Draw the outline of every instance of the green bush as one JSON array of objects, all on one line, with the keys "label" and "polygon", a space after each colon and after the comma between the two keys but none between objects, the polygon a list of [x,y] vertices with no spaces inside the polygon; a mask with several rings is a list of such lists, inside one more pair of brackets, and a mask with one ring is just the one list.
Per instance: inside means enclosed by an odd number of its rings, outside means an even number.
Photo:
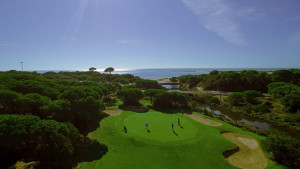
[{"label": "green bush", "polygon": [[126,85],[130,83],[130,79],[124,78],[118,78],[116,79],[115,79],[111,82],[121,83],[119,84]]},{"label": "green bush", "polygon": [[187,84],[184,84],[180,85],[179,89],[180,87],[180,90],[185,91],[189,90],[189,88]]},{"label": "green bush", "polygon": [[280,99],[283,104],[288,107],[288,111],[293,113],[297,111],[298,110],[300,110],[300,94],[299,96],[300,91],[300,89],[297,94],[287,94],[283,97]]},{"label": "green bush", "polygon": [[293,114],[289,114],[289,115],[285,117],[285,121],[294,122],[295,122],[299,123],[300,121],[300,110],[298,110],[297,113]]},{"label": "green bush", "polygon": [[139,103],[138,101],[143,98],[143,94],[141,90],[137,88],[124,88],[122,89],[117,92],[117,96],[123,101],[125,105],[138,105]]},{"label": "green bush", "polygon": [[138,88],[147,90],[145,89],[161,89],[163,88],[160,84],[159,85],[157,81],[153,80],[144,79],[140,79],[135,81],[137,89]]},{"label": "green bush", "polygon": [[272,103],[269,101],[267,101],[263,103],[265,105],[270,107],[271,105],[272,107]]},{"label": "green bush", "polygon": [[243,102],[244,104],[244,95],[242,93],[238,92],[234,92],[230,94],[227,98],[230,104],[234,106],[238,106],[242,104]]},{"label": "green bush", "polygon": [[155,95],[159,93],[163,93],[167,91],[160,89],[148,89],[143,92],[143,93],[145,96],[150,97],[151,102],[153,105],[153,99]]},{"label": "green bush", "polygon": [[264,113],[269,112],[269,107],[267,105],[261,104],[259,104],[252,107],[256,112],[263,112]]},{"label": "green bush", "polygon": [[258,92],[254,90],[248,90],[242,93],[244,94],[246,100],[248,100],[246,101],[253,104],[256,103],[256,100],[259,96],[259,92]]},{"label": "green bush", "polygon": [[267,151],[272,152],[272,158],[276,161],[282,164],[289,166],[293,166],[295,163],[296,162],[300,162],[299,160],[300,154],[300,141],[297,139],[293,138],[289,136],[284,136],[270,135],[267,139],[262,142],[263,147],[267,150]]},{"label": "green bush", "polygon": [[274,82],[268,85],[268,92],[275,98],[280,98],[282,104],[284,104],[287,108],[288,111],[293,113],[300,109],[300,87],[296,85],[282,82]]},{"label": "green bush", "polygon": [[216,97],[212,97],[208,99],[208,102],[211,104],[220,104],[220,100]]},{"label": "green bush", "polygon": [[169,92],[166,92],[162,93],[157,93],[154,97],[153,103],[154,107],[159,108],[172,108],[172,102],[170,98],[171,98],[171,96]]},{"label": "green bush", "polygon": [[209,100],[210,99],[213,97],[211,94],[197,94],[193,95],[194,100],[196,100],[198,102],[206,104]]},{"label": "green bush", "polygon": [[177,92],[168,92],[164,91],[166,92],[159,92],[156,94],[155,95],[153,99],[153,103],[154,107],[159,108],[164,108],[162,109],[169,108],[184,108],[188,106],[189,104],[189,98],[187,95]]},{"label": "green bush", "polygon": [[[71,135],[73,135],[67,125],[53,120],[40,120],[40,118],[36,116],[25,115],[0,115],[0,135],[1,139],[0,144],[0,148],[2,152],[0,153],[0,157],[6,156],[8,154],[15,154],[24,158],[28,160],[36,160],[41,162],[42,164],[51,168],[63,168],[70,165],[74,151],[74,142],[80,138],[75,138],[71,139]],[[27,152],[31,149],[30,153]]]},{"label": "green bush", "polygon": [[177,77],[172,77],[168,79],[172,82],[177,82],[178,81]]}]

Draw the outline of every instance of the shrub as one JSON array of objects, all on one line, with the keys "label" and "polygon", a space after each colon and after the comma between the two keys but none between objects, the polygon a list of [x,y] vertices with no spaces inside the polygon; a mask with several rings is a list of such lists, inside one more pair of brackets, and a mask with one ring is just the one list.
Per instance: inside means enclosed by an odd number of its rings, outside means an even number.
[{"label": "shrub", "polygon": [[211,104],[220,104],[220,100],[216,97],[212,97],[208,99],[208,102]]},{"label": "shrub", "polygon": [[180,85],[179,89],[180,87],[180,90],[185,91],[189,90],[189,88],[187,84],[184,84]]},{"label": "shrub", "polygon": [[281,82],[273,82],[267,85],[268,90],[268,94],[269,92],[271,94],[275,88],[282,86],[289,85],[291,85],[289,83]]},{"label": "shrub", "polygon": [[230,94],[227,98],[230,104],[234,106],[236,106],[241,105],[244,101],[244,95],[242,93],[238,92],[234,92]]},{"label": "shrub", "polygon": [[2,158],[9,154],[17,154],[19,157],[31,160],[36,160],[41,162],[41,164],[50,168],[63,168],[67,166],[71,163],[74,150],[74,142],[80,138],[74,137],[72,132],[75,130],[70,130],[69,126],[63,123],[57,122],[53,120],[40,120],[40,118],[36,116],[26,115],[0,115],[0,134],[1,138],[0,145],[0,149],[5,151],[0,153],[0,157]]},{"label": "shrub", "polygon": [[286,95],[280,99],[283,104],[288,107],[289,112],[292,112],[293,113],[300,109],[300,98],[299,94],[288,94]]},{"label": "shrub", "polygon": [[166,92],[162,93],[158,93],[154,96],[154,100],[153,103],[154,107],[159,108],[171,108],[172,106],[172,102],[170,98],[171,98],[171,97],[170,93]]},{"label": "shrub", "polygon": [[177,92],[168,92],[164,91],[166,92],[159,92],[154,96],[153,103],[154,107],[159,108],[175,108],[179,107],[180,108],[187,107],[189,103],[189,98],[187,95]]},{"label": "shrub", "polygon": [[300,120],[300,110],[298,110],[297,113],[293,114],[289,114],[289,115],[285,117],[285,121],[296,122],[298,122],[299,124]]},{"label": "shrub", "polygon": [[293,138],[289,136],[280,136],[274,135],[273,137],[272,135],[262,142],[263,147],[267,150],[267,151],[272,152],[272,158],[278,162],[285,165],[289,166],[293,166],[295,162],[299,162],[300,152],[300,141],[297,139]]},{"label": "shrub", "polygon": [[176,92],[169,92],[169,93],[171,97],[170,99],[174,107],[187,107],[189,102],[189,97],[185,94],[183,94],[179,92],[174,91]]},{"label": "shrub", "polygon": [[269,112],[269,107],[267,105],[261,104],[259,104],[252,107],[256,112],[263,112],[264,113]]},{"label": "shrub", "polygon": [[300,109],[300,87],[296,85],[291,84],[282,82],[274,82],[268,85],[268,92],[275,98],[280,98],[281,102],[287,107],[288,111],[293,113]]},{"label": "shrub", "polygon": [[259,97],[259,92],[258,92],[254,90],[248,90],[242,93],[244,94],[246,101],[247,99],[247,102],[254,104],[256,101],[257,97]]},{"label": "shrub", "polygon": [[135,83],[136,83],[136,87],[142,89],[162,89],[162,86],[160,84],[159,85],[157,81],[145,79],[138,79],[140,80],[136,80]]},{"label": "shrub", "polygon": [[141,90],[137,88],[124,88],[120,90],[119,90],[117,94],[118,97],[123,101],[125,105],[138,105],[139,103],[138,101],[143,98],[143,94]]},{"label": "shrub", "polygon": [[173,77],[169,78],[170,81],[173,82],[177,82],[177,77]]},{"label": "shrub", "polygon": [[214,97],[210,94],[195,94],[193,97],[195,100],[201,103],[205,103],[204,104],[208,102],[210,98]]},{"label": "shrub", "polygon": [[116,79],[115,79],[111,82],[121,83],[119,84],[126,85],[130,83],[130,80],[126,78],[118,78]]},{"label": "shrub", "polygon": [[153,99],[155,95],[159,93],[163,93],[167,91],[160,89],[148,89],[146,90],[142,93],[146,96],[150,97],[151,102],[153,105]]},{"label": "shrub", "polygon": [[272,103],[269,101],[264,102],[266,103],[262,103],[267,106],[272,106]]}]

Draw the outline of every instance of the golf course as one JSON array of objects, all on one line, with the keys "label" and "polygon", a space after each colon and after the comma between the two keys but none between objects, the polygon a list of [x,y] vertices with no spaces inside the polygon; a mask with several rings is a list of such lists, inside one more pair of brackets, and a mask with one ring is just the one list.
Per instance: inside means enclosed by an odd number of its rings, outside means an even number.
[{"label": "golf course", "polygon": [[[172,169],[194,169],[205,168],[209,169],[220,168],[224,169],[237,168],[247,168],[251,169],[268,168],[285,168],[268,159],[266,155],[261,148],[260,142],[264,137],[237,128],[218,120],[194,112],[190,114],[175,113],[169,114],[150,109],[147,113],[139,113],[131,111],[122,111],[116,107],[105,110],[110,116],[103,119],[96,130],[87,136],[104,144],[108,147],[108,151],[101,159],[88,162],[82,162],[75,168],[82,169],[90,169],[94,168],[109,169]],[[148,121],[148,126],[144,125]],[[126,132],[123,127],[126,127]]]}]

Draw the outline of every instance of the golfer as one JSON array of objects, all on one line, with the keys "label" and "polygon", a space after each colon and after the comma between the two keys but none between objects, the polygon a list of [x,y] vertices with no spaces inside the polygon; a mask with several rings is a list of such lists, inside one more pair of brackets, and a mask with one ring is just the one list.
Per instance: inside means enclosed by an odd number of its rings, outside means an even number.
[{"label": "golfer", "polygon": [[172,122],[172,130],[174,130],[174,124]]},{"label": "golfer", "polygon": [[147,130],[148,128],[148,122],[146,120],[145,127]]},{"label": "golfer", "polygon": [[178,117],[178,124],[180,127],[180,119]]}]

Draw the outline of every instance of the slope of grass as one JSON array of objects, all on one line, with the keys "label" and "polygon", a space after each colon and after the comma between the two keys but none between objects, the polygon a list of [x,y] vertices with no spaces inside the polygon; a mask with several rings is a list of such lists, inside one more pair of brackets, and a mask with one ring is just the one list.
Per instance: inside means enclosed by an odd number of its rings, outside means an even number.
[{"label": "slope of grass", "polygon": [[[234,127],[220,121],[223,125],[219,127],[214,127],[205,125],[191,119],[181,114],[165,114],[151,110],[146,113],[137,113],[129,111],[123,111],[121,115],[108,117],[102,120],[99,127],[94,133],[93,138],[108,146],[108,153],[98,160],[80,163],[77,168],[87,169],[91,168],[104,169],[167,169],[176,169],[221,168],[223,169],[236,168],[223,159],[222,152],[228,149],[236,147],[236,145],[221,135],[219,131],[234,131],[249,135],[260,141],[264,138],[253,133],[250,133]],[[145,128],[145,121],[149,122],[149,133]],[[177,125],[177,118],[181,118],[181,124],[183,128]],[[122,128],[125,124],[129,132],[124,133]],[[270,165],[270,167],[282,168],[276,164]],[[171,125],[173,121],[175,134],[172,130]]]},{"label": "slope of grass", "polygon": [[[173,141],[177,141],[186,139],[190,139],[196,135],[199,129],[189,121],[181,116],[177,115],[168,115],[153,111],[151,111],[146,113],[142,114],[137,113],[127,117],[123,122],[128,130],[127,136],[132,137],[141,137],[145,139],[153,140],[157,140],[162,142]],[[180,116],[181,122],[181,126],[177,126],[177,120]],[[145,125],[146,120],[148,122],[148,126],[147,131]],[[174,127],[174,130],[172,130],[172,122]]]}]

